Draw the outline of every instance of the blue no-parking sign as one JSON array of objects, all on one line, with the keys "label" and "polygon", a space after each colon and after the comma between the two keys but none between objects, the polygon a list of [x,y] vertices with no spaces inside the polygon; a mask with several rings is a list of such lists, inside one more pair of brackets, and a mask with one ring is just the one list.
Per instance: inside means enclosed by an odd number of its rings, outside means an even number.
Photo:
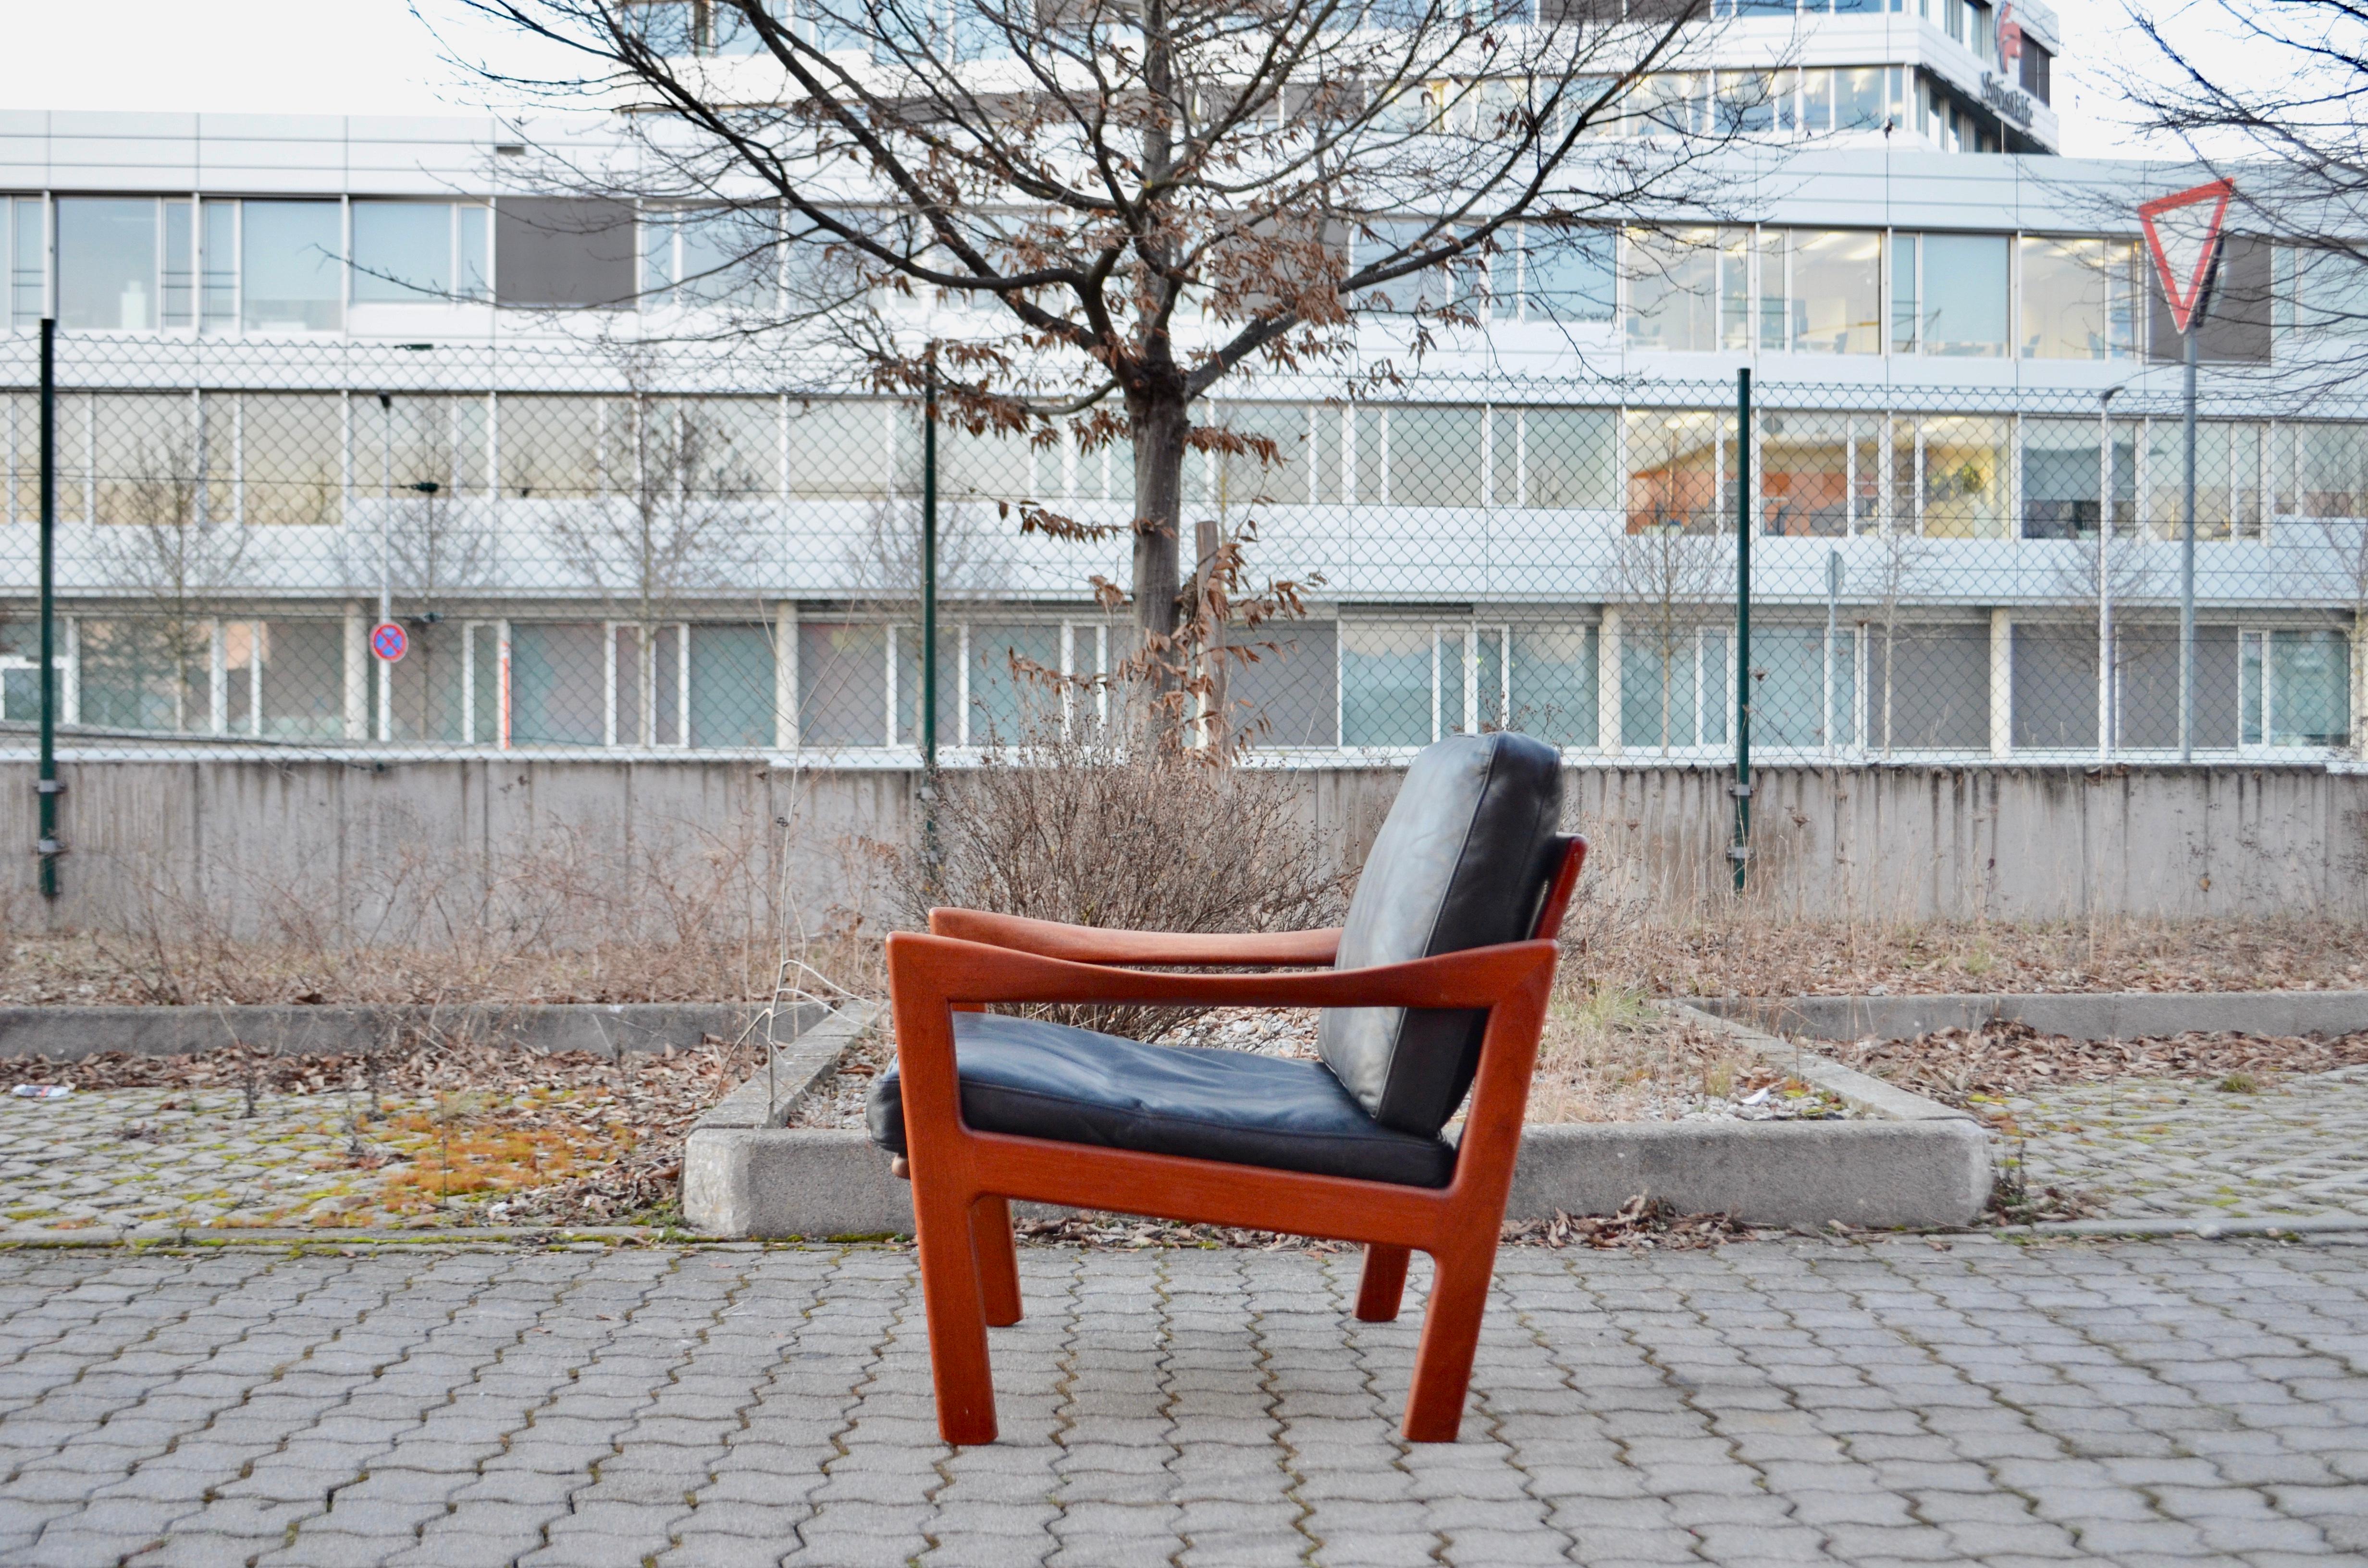
[{"label": "blue no-parking sign", "polygon": [[380,623],[372,629],[370,640],[371,651],[379,659],[390,664],[400,661],[407,653],[408,641],[407,634],[398,623],[388,621]]}]

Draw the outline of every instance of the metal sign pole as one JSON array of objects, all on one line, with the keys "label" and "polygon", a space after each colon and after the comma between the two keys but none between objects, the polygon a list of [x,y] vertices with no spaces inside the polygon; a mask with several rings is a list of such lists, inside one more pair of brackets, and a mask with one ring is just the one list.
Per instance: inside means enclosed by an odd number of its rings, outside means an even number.
[{"label": "metal sign pole", "polygon": [[58,798],[63,788],[57,778],[55,753],[56,699],[54,586],[56,492],[55,319],[44,316],[40,324],[40,753],[37,789],[39,802],[39,881],[41,897],[53,901],[59,896]]},{"label": "metal sign pole", "polygon": [[2192,762],[2194,723],[2196,485],[2196,430],[2198,338],[2203,323],[2203,300],[2200,299],[2184,336],[2184,445],[2180,630],[2180,747],[2181,763]]},{"label": "metal sign pole", "polygon": [[938,451],[937,382],[932,354],[925,393],[921,525],[921,635],[922,650],[920,736],[923,764],[924,865],[933,896],[937,889],[939,853],[935,808],[938,787],[938,652],[937,574],[938,517],[937,473]]},{"label": "metal sign pole", "polygon": [[1736,517],[1737,541],[1736,704],[1736,746],[1733,791],[1736,804],[1734,845],[1730,851],[1735,891],[1744,890],[1749,849],[1752,786],[1750,762],[1751,463],[1751,401],[1750,370],[1737,370]]}]

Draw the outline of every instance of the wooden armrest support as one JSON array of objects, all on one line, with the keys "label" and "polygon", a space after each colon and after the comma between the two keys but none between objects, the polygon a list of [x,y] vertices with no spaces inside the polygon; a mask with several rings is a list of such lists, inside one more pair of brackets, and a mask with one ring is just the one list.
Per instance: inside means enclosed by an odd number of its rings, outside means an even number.
[{"label": "wooden armrest support", "polygon": [[1284,933],[1214,934],[1150,932],[1088,927],[948,906],[929,912],[932,935],[1077,963],[1155,965],[1322,967],[1333,963],[1340,936],[1339,927]]},{"label": "wooden armrest support", "polygon": [[1556,948],[1550,941],[1533,940],[1468,949],[1399,964],[1304,973],[1213,975],[1140,971],[1053,958],[946,936],[897,932],[886,938],[888,963],[901,1002],[953,1004],[1116,1003],[1281,1007],[1398,1006],[1434,1008],[1489,1008],[1536,974],[1550,974]]}]

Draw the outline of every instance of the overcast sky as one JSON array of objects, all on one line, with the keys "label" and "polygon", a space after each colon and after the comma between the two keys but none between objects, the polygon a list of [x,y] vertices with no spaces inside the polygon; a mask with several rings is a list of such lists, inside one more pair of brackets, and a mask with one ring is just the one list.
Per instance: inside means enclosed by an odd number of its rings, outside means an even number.
[{"label": "overcast sky", "polygon": [[[437,34],[402,0],[113,0],[66,6],[52,0],[0,0],[0,35],[9,41],[0,62],[0,103],[9,108],[389,114],[448,113],[483,108],[487,88],[450,63]],[[2123,0],[2056,0],[2068,36],[2056,96],[2068,154],[2102,155],[2136,150],[2115,115],[2115,96],[2096,69],[2098,62],[2141,60],[2143,44],[2125,34]],[[455,52],[517,71],[565,70],[550,55],[472,20],[454,0],[420,0],[420,9]]]}]

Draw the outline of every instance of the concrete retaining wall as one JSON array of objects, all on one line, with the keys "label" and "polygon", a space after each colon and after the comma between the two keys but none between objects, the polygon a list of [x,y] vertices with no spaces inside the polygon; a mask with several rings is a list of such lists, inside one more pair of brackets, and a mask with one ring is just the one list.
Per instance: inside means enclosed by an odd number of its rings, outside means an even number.
[{"label": "concrete retaining wall", "polygon": [[[876,846],[907,840],[917,777],[907,770],[777,767],[763,761],[540,761],[516,756],[380,764],[238,759],[78,763],[64,767],[63,901],[47,909],[33,895],[35,799],[29,765],[0,763],[0,892],[17,919],[101,929],[197,926],[239,937],[330,930],[354,940],[431,940],[438,931],[499,926],[554,941],[753,921],[882,906]],[[1807,917],[2055,919],[2089,915],[2368,915],[2368,774],[2298,767],[2116,767],[1906,765],[1849,769],[1780,767],[1759,772],[1754,885],[1772,913]],[[1569,773],[1569,823],[1598,839],[1589,893],[1679,908],[1728,897],[1726,776],[1712,768],[1588,765]],[[1349,864],[1362,857],[1403,776],[1395,767],[1326,767],[1289,775],[1309,817]]]},{"label": "concrete retaining wall", "polygon": [[2173,1036],[2188,1031],[2231,1031],[2260,1036],[2339,1036],[2368,1028],[2368,992],[2287,992],[2140,993],[1903,996],[1698,999],[1696,1006],[1707,1012],[1779,1032],[1830,1040],[1907,1040],[1942,1028],[1973,1028],[1993,1020],[2021,1021],[2045,1034],[2104,1040]]},{"label": "concrete retaining wall", "polygon": [[[404,1031],[425,1031],[538,1051],[584,1051],[604,1055],[697,1048],[708,1036],[736,1043],[750,1028],[764,1028],[763,1008],[739,1004],[629,1004],[444,1006],[0,1006],[0,1056],[41,1056],[69,1061],[108,1051],[145,1055],[188,1054],[235,1043],[276,1053],[358,1053],[374,1050]],[[770,1020],[775,1040],[791,1040],[823,1013],[817,1005],[787,1005]]]}]

